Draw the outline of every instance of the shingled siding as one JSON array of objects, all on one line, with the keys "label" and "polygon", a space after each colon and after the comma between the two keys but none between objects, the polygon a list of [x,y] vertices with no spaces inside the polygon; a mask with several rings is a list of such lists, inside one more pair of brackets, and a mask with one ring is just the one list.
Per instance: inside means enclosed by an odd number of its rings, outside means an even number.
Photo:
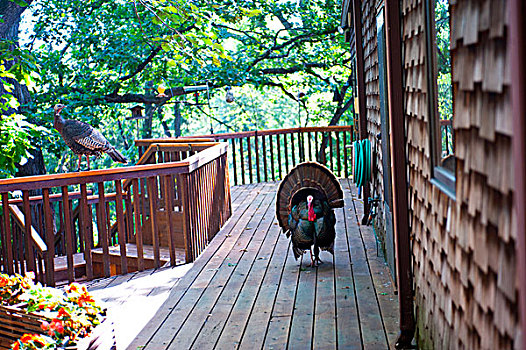
[{"label": "shingled siding", "polygon": [[510,77],[506,41],[506,1],[452,1],[451,27],[454,92],[454,122],[457,163],[456,180],[456,200],[451,199],[430,182],[431,171],[426,63],[425,19],[423,0],[402,0],[403,53],[405,80],[404,88],[409,184],[410,223],[413,236],[413,250],[417,319],[417,337],[421,348],[452,349],[513,349],[518,319],[517,304],[514,219],[512,214],[513,172],[511,145]]}]

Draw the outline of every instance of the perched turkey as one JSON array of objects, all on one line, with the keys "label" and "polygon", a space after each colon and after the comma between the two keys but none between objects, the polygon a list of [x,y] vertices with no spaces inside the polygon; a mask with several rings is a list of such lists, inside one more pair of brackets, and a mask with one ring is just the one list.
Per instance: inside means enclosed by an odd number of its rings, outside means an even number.
[{"label": "perched turkey", "polygon": [[58,131],[68,146],[79,158],[78,167],[77,171],[80,171],[82,155],[86,155],[88,166],[88,170],[90,170],[90,156],[93,155],[97,157],[101,156],[103,152],[108,154],[114,162],[127,163],[128,160],[117,150],[113,147],[101,133],[88,124],[77,120],[64,120],[60,113],[65,106],[61,104],[54,105],[54,126]]},{"label": "perched turkey", "polygon": [[[311,253],[311,266],[316,266],[318,262],[321,263],[319,256],[320,249],[333,253],[334,240],[336,235],[335,228],[336,219],[334,213],[333,208],[343,207],[343,192],[338,180],[330,170],[321,164],[313,162],[307,162],[297,165],[282,181],[277,191],[276,211],[278,222],[286,235],[291,239],[294,256],[297,260],[307,249]],[[311,250],[314,245],[314,256]]]}]

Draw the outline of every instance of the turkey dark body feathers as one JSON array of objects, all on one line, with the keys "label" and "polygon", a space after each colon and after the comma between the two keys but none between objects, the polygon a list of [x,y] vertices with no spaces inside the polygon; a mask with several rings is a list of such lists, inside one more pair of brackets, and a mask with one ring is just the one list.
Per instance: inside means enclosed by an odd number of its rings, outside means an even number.
[{"label": "turkey dark body feathers", "polygon": [[[339,181],[329,169],[319,163],[311,162],[305,162],[298,165],[289,172],[279,185],[276,202],[276,213],[279,224],[287,236],[291,239],[294,256],[297,260],[306,250],[311,251],[312,267],[316,261],[320,262],[319,255],[320,250],[324,250],[333,254],[333,248],[336,235],[335,227],[336,219],[333,209],[343,207],[343,193]],[[314,247],[314,259],[312,255],[311,247]],[[309,215],[309,205],[311,210]]]},{"label": "turkey dark body feathers", "polygon": [[316,217],[314,221],[308,221],[308,207],[307,202],[301,202],[292,208],[288,221],[289,229],[287,233],[287,237],[291,236],[292,245],[295,258],[297,259],[307,250],[314,246],[314,254],[317,258],[320,249],[333,253],[333,246],[336,233],[334,227],[336,221],[334,213],[326,201],[314,200],[312,204]]},{"label": "turkey dark body feathers", "polygon": [[[127,159],[107,141],[107,140],[99,131],[88,124],[77,120],[65,120],[60,115],[60,111],[65,107],[62,105],[55,105],[55,111],[54,126],[60,134],[69,148],[77,155],[79,155],[79,171],[80,169],[80,157],[84,155],[88,157],[93,155],[99,157],[104,153],[107,153],[115,162],[127,163]],[[89,168],[89,157],[88,159],[88,170]]]}]

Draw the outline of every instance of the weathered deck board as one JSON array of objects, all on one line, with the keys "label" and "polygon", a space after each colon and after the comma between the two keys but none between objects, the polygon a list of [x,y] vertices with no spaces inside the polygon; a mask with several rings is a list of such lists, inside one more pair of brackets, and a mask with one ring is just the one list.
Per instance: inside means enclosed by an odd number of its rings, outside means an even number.
[{"label": "weathered deck board", "polygon": [[388,348],[396,333],[398,313],[397,299],[393,292],[391,279],[382,257],[376,255],[374,236],[370,229],[358,226],[357,219],[362,204],[353,202],[350,183],[342,179],[346,203],[345,208],[336,210],[337,222],[337,234],[334,257],[323,251],[320,258],[325,262],[316,268],[309,267],[310,257],[305,254],[303,264],[295,260],[288,240],[277,225],[274,210],[276,183],[260,184],[232,187],[233,216],[215,237],[201,256],[182,273],[180,267],[152,270],[92,282],[87,286],[106,301],[111,313],[123,313],[130,320],[141,318],[139,311],[132,315],[139,302],[155,309],[141,326],[117,324],[117,333],[128,333],[120,343],[129,349],[236,349],[335,349]]}]

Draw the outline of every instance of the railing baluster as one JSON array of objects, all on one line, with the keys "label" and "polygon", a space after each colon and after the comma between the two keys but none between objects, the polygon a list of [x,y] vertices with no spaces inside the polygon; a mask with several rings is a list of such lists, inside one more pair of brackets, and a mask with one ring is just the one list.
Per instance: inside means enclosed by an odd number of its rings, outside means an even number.
[{"label": "railing baluster", "polygon": [[289,171],[289,160],[288,149],[287,134],[283,134],[284,144],[283,142],[284,149],[285,167],[285,173],[288,173]]},{"label": "railing baluster", "polygon": [[256,171],[256,175],[257,183],[261,183],[260,170],[259,143],[259,138],[256,130],[254,138],[255,140],[254,145],[255,151]]},{"label": "railing baluster", "polygon": [[121,274],[125,274],[128,273],[128,266],[127,251],[125,235],[125,230],[124,215],[123,206],[122,185],[121,180],[115,180],[116,202],[115,207],[117,219],[118,231],[118,241],[120,248]]},{"label": "railing baluster", "polygon": [[307,142],[308,146],[308,151],[309,161],[311,161],[313,160],[312,155],[312,133],[310,132],[308,132]]},{"label": "railing baluster", "polygon": [[11,243],[11,222],[9,212],[9,198],[7,193],[2,193],[2,206],[4,209],[4,236],[2,240],[4,245],[6,249],[5,252],[6,254],[4,262],[5,269],[9,275],[13,275],[13,246]]},{"label": "railing baluster", "polygon": [[239,138],[240,146],[240,155],[241,167],[242,183],[243,185],[246,184],[245,177],[244,159],[243,142],[243,138]]},{"label": "railing baluster", "polygon": [[133,232],[133,219],[132,215],[133,209],[132,210],[131,190],[130,192],[131,186],[127,188],[128,189],[124,192],[125,196],[124,200],[125,204],[125,209],[124,214],[125,212],[126,228],[125,232],[126,234],[126,242],[130,242]]},{"label": "railing baluster", "polygon": [[185,251],[185,262],[188,263],[192,262],[194,257],[192,253],[193,249],[192,247],[191,230],[190,202],[189,191],[189,174],[181,174],[180,178],[181,180],[181,200],[183,212],[183,235]]},{"label": "railing baluster", "polygon": [[305,162],[304,141],[303,133],[300,128],[298,132],[299,151],[300,161],[301,162]]},{"label": "railing baluster", "polygon": [[32,237],[32,230],[31,232],[32,225],[31,208],[29,198],[29,191],[24,189],[23,194],[23,202],[25,223],[25,237],[26,255],[27,267],[28,271],[32,271],[36,273],[35,259],[34,252]]},{"label": "railing baluster", "polygon": [[289,133],[290,137],[291,151],[291,162],[293,168],[296,164],[296,156],[294,140],[294,133]]},{"label": "railing baluster", "polygon": [[147,178],[148,189],[148,193],[150,209],[150,220],[152,236],[152,240],[154,257],[154,264],[155,268],[161,267],[160,266],[159,236],[157,217],[157,194],[155,181],[157,180],[154,176]]},{"label": "railing baluster", "polygon": [[321,150],[319,149],[318,142],[318,138],[319,136],[317,131],[316,131],[314,136],[315,146],[315,161],[318,161],[318,163],[321,159]]},{"label": "railing baluster", "polygon": [[138,271],[143,271],[144,269],[143,244],[143,240],[141,220],[140,204],[139,187],[139,180],[135,178],[132,179],[133,193],[133,209],[135,225],[135,238],[137,253],[137,263]]},{"label": "railing baluster", "polygon": [[45,232],[46,241],[47,249],[45,257],[46,284],[50,286],[55,286],[54,275],[54,251],[55,253],[54,244],[53,219],[50,203],[49,196],[49,188],[43,188],[42,192],[44,208]]},{"label": "railing baluster", "polygon": [[344,164],[345,178],[347,178],[349,177],[348,166],[347,147],[347,133],[345,130],[343,133],[343,154],[344,160],[343,158]]},{"label": "railing baluster", "polygon": [[236,155],[235,138],[232,138],[230,141],[231,146],[232,150],[232,162],[233,166],[232,167],[233,169],[234,185],[236,185],[238,184],[237,177],[237,168]]},{"label": "railing baluster", "polygon": [[336,160],[338,167],[338,173],[341,178],[342,176],[342,162],[340,152],[340,141],[339,132],[335,132],[336,140],[336,151],[337,155],[336,156]]},{"label": "railing baluster", "polygon": [[168,227],[168,242],[170,257],[170,262],[171,266],[175,266],[176,264],[175,239],[175,235],[172,223],[173,199],[173,180],[170,174],[164,177],[165,199],[165,208],[167,217]]},{"label": "railing baluster", "polygon": [[331,131],[327,132],[327,133],[329,140],[329,151],[330,167],[331,171],[335,172],[334,171],[333,156],[333,139]]},{"label": "railing baluster", "polygon": [[104,183],[99,181],[98,186],[98,213],[99,243],[102,247],[103,257],[103,273],[105,277],[110,277],[110,268],[109,245],[108,232],[107,219],[107,215],[105,202]]},{"label": "railing baluster", "polygon": [[262,140],[262,153],[264,169],[264,179],[266,183],[268,181],[267,168],[267,161],[266,144],[265,135],[263,135],[261,136]]},{"label": "railing baluster", "polygon": [[63,255],[65,252],[65,237],[64,230],[63,209],[63,202],[59,200],[58,204],[59,216],[59,231],[58,231],[56,236],[55,237],[55,243],[58,235],[58,239],[60,239],[58,253],[59,255]]},{"label": "railing baluster", "polygon": [[67,263],[67,273],[69,282],[73,282],[75,279],[75,270],[73,258],[73,244],[71,224],[71,214],[70,210],[69,199],[68,186],[62,186],[62,198],[64,218],[63,225],[64,223],[64,230],[66,247]]},{"label": "railing baluster", "polygon": [[93,242],[92,228],[92,224],[91,215],[89,215],[88,210],[91,214],[91,205],[88,204],[87,197],[87,189],[86,184],[80,184],[81,193],[80,202],[79,201],[80,209],[80,233],[83,238],[84,244],[84,257],[86,264],[86,273],[88,280],[93,279],[93,267],[91,254],[91,250]]},{"label": "railing baluster", "polygon": [[278,180],[281,180],[282,176],[283,178],[282,171],[281,152],[280,138],[280,134],[276,134],[277,144],[278,166]]},{"label": "railing baluster", "polygon": [[272,181],[275,181],[275,164],[274,159],[275,157],[273,143],[273,135],[271,134],[269,135],[270,151],[270,165],[271,169]]},{"label": "railing baluster", "polygon": [[250,137],[248,137],[246,138],[247,142],[247,146],[248,160],[248,166],[250,183],[253,183],[253,179],[252,162],[252,151],[251,146]]}]

